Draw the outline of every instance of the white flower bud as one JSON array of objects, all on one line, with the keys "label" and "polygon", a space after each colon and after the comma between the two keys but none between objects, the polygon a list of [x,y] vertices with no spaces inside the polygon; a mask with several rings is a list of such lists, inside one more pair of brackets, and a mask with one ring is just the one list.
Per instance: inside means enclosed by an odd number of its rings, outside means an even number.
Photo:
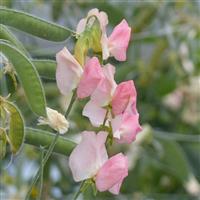
[{"label": "white flower bud", "polygon": [[38,125],[48,125],[53,129],[57,131],[61,134],[63,134],[68,131],[69,126],[69,122],[66,120],[65,116],[55,110],[52,109],[47,107],[46,109],[47,113],[47,118],[44,117],[40,117],[38,120]]}]

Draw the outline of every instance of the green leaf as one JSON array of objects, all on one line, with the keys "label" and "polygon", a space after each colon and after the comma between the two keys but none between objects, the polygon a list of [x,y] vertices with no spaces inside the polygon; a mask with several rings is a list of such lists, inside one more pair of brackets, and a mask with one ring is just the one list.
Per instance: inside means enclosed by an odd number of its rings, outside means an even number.
[{"label": "green leaf", "polygon": [[0,129],[0,160],[4,158],[6,153],[6,143],[7,143],[5,130],[1,128]]},{"label": "green leaf", "polygon": [[2,40],[0,40],[0,48],[1,50],[13,65],[21,82],[22,86],[23,87],[29,104],[32,110],[37,114],[41,116],[46,116],[46,105],[44,93],[41,81],[37,72],[34,66],[30,60],[17,49],[13,46],[6,42]]},{"label": "green leaf", "polygon": [[9,134],[8,136],[10,140],[11,144],[11,151],[15,154],[19,151],[21,146],[22,146],[24,138],[24,124],[22,116],[20,112],[16,106],[14,104],[7,101],[4,102],[4,107],[9,113],[9,118],[10,116],[9,123]]},{"label": "green leaf", "polygon": [[[51,144],[55,137],[55,134],[53,134],[50,132],[37,129],[30,128],[26,128],[25,131],[25,143],[33,145],[39,147],[43,146],[44,148],[48,148],[50,144]],[[76,144],[76,143],[65,138],[66,137],[59,136],[59,137],[55,146],[54,151],[54,152],[62,154],[66,156],[69,156],[73,149],[75,148]]]},{"label": "green leaf", "polygon": [[41,77],[45,77],[51,79],[55,79],[56,67],[56,62],[53,60],[32,60],[32,62],[36,68],[38,72]]},{"label": "green leaf", "polygon": [[47,40],[54,41],[63,41],[69,37],[73,31],[69,29],[59,25],[57,25],[54,23],[49,22],[35,16],[19,11],[11,9],[9,9],[1,7],[0,10],[0,15],[1,23],[5,25],[11,26],[15,28],[30,34]]},{"label": "green leaf", "polygon": [[183,150],[179,144],[173,141],[168,140],[159,138],[159,141],[161,144],[163,148],[164,153],[162,157],[162,161],[168,166],[170,170],[173,174],[176,177],[182,182],[183,182],[187,181],[191,173],[190,170],[189,163],[187,159]]},{"label": "green leaf", "polygon": [[14,35],[7,27],[1,24],[0,25],[0,39],[8,40],[10,42],[14,45],[21,51],[28,56],[29,56],[29,54],[26,50],[21,43]]}]

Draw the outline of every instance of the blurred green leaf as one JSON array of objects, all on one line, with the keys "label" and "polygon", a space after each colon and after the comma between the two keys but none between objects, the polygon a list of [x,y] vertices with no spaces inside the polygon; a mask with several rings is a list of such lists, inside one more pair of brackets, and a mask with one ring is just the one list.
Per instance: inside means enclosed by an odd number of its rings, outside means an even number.
[{"label": "blurred green leaf", "polygon": [[24,124],[22,116],[20,112],[16,106],[14,104],[7,101],[4,104],[6,110],[8,110],[9,114],[9,134],[8,136],[10,140],[11,144],[11,149],[12,153],[16,154],[20,149],[21,145],[22,146],[24,138]]},{"label": "blurred green leaf", "polygon": [[[43,146],[44,148],[48,148],[52,141],[54,140],[55,134],[50,133],[52,132],[45,131],[38,129],[28,128],[28,126],[25,130],[25,143],[33,145],[39,147]],[[70,140],[62,136],[61,136],[59,137],[54,149],[54,152],[62,154],[66,156],[69,156],[71,152],[77,144]]]},{"label": "blurred green leaf", "polygon": [[30,106],[35,113],[39,115],[45,116],[46,114],[46,105],[44,93],[42,85],[38,74],[34,66],[28,58],[21,52],[13,46],[6,42],[2,40],[0,40],[0,46],[1,50],[6,56],[13,65],[21,82],[22,86],[23,87]]},{"label": "blurred green leaf", "polygon": [[40,76],[43,77],[50,79],[54,79],[55,80],[56,63],[56,61],[52,60],[51,60],[37,60],[35,59],[30,61],[33,63],[37,70]]},{"label": "blurred green leaf", "polygon": [[0,160],[4,158],[6,153],[6,144],[7,142],[6,137],[6,133],[4,129],[0,128]]},{"label": "blurred green leaf", "polygon": [[164,153],[162,156],[162,160],[168,167],[175,177],[176,177],[183,183],[188,180],[191,173],[190,171],[189,164],[184,152],[179,144],[174,141],[167,140],[163,139],[159,139],[159,141],[162,146]]},{"label": "blurred green leaf", "polygon": [[53,24],[55,23],[48,22],[35,16],[19,11],[11,9],[9,9],[1,7],[0,10],[0,15],[1,23],[5,25],[11,26],[25,32],[30,34],[47,40],[54,41],[62,41],[66,40],[71,34],[73,32],[69,29],[59,25]]},{"label": "blurred green leaf", "polygon": [[0,25],[0,39],[7,40],[9,41],[14,45],[27,56],[29,56],[29,54],[23,46],[22,44],[9,29],[5,26],[1,24]]}]

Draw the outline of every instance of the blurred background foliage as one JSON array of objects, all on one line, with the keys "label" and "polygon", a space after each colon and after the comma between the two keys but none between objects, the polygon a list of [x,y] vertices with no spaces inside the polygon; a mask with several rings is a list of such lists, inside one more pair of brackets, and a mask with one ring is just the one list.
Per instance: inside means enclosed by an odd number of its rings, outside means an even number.
[{"label": "blurred background foliage", "polygon": [[[174,1],[160,0],[150,1],[98,1],[92,0],[88,1],[52,0],[0,0],[1,6],[17,9],[57,23],[75,30],[77,24],[81,18],[85,16],[90,9],[95,7],[108,13],[109,19],[108,33],[125,17],[133,30],[126,62],[119,63],[111,58],[110,62],[117,66],[116,79],[118,83],[125,80],[134,79],[138,94],[138,99],[137,103],[143,130],[139,139],[131,145],[115,145],[110,154],[121,151],[125,151],[130,160],[130,166],[129,175],[123,184],[120,196],[114,197],[107,193],[98,194],[96,199],[125,199],[144,200],[148,199],[163,200],[180,200],[199,199],[200,193],[200,63],[200,1],[180,0]],[[0,192],[3,199],[21,200],[40,162],[40,149],[25,144],[19,155],[13,159],[9,167],[5,169],[11,159],[9,152],[1,164],[1,178]],[[68,168],[67,157],[62,155],[54,154],[45,168],[44,181],[43,199],[70,199],[79,186],[73,180]],[[55,60],[55,54],[65,46],[72,50],[74,42],[72,37],[63,42],[56,43],[40,39],[14,29],[9,28],[23,44],[34,59],[48,59]],[[55,63],[51,62],[48,68],[35,63],[44,85],[48,106],[63,112],[66,108],[67,99],[61,96],[56,86],[55,79]],[[16,91],[12,79],[8,74],[2,77],[7,83],[7,93],[15,91],[10,99],[16,103],[22,112],[27,126],[37,127],[37,118],[30,110],[26,103],[23,91],[18,83]],[[73,111],[70,115],[71,126],[70,133],[65,137],[70,137],[77,142],[80,138],[76,134],[85,129],[92,130],[87,118],[81,117],[81,111],[86,101],[80,101],[74,106]],[[89,190],[84,195],[86,199],[95,199]],[[39,188],[35,187],[31,199],[35,199]]]}]

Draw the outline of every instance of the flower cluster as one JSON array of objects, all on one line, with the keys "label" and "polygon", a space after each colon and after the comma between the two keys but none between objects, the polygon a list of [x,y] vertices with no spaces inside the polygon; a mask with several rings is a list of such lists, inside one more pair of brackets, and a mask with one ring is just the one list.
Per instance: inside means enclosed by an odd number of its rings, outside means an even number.
[{"label": "flower cluster", "polygon": [[[76,147],[71,154],[69,160],[69,164],[75,181],[81,181],[91,179],[95,184],[98,191],[104,191],[108,190],[114,194],[118,194],[123,180],[128,174],[128,161],[126,156],[120,153],[109,158],[106,149],[106,144],[112,144],[112,142],[123,143],[130,143],[136,139],[136,135],[141,129],[139,122],[139,115],[137,111],[136,104],[137,93],[133,81],[127,81],[117,84],[114,79],[115,67],[109,63],[103,65],[110,55],[119,61],[126,61],[126,54],[131,34],[131,29],[125,19],[121,21],[113,30],[109,37],[105,31],[108,23],[108,18],[106,12],[101,12],[97,9],[92,9],[88,14],[86,18],[80,20],[76,32],[78,35],[74,55],[69,52],[67,48],[62,49],[56,56],[57,64],[56,77],[58,88],[63,95],[67,95],[71,92],[76,89],[78,99],[83,99],[89,96],[89,100],[83,109],[82,114],[88,118],[93,126],[99,127],[101,131],[97,133],[90,131],[86,131],[82,132],[82,141]],[[89,49],[93,49],[92,56],[88,57],[89,53]]]}]

